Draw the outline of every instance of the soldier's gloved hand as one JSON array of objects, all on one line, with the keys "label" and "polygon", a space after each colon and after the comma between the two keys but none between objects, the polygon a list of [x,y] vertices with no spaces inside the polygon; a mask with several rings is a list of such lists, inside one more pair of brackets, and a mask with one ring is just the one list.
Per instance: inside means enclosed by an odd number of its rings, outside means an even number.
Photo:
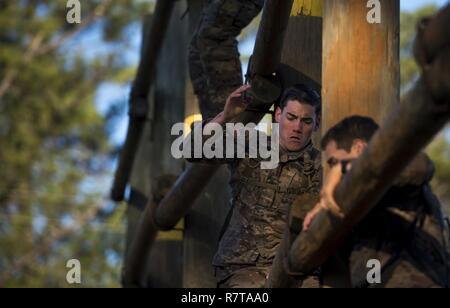
[{"label": "soldier's gloved hand", "polygon": [[307,231],[311,224],[314,219],[321,210],[329,211],[333,214],[343,219],[344,214],[334,199],[334,192],[342,177],[342,168],[341,164],[337,164],[337,165],[331,168],[325,180],[324,185],[321,192],[321,197],[320,201],[306,216],[303,225],[303,231]]}]

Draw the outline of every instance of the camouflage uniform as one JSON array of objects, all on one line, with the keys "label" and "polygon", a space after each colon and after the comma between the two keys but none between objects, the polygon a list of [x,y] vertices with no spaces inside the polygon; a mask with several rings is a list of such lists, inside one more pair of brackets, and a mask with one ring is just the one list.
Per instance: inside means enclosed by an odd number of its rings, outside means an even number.
[{"label": "camouflage uniform", "polygon": [[260,168],[261,160],[252,158],[215,160],[189,160],[195,162],[204,162],[227,163],[231,172],[231,179],[230,183],[232,191],[231,209],[224,227],[217,252],[213,260],[213,264],[216,268],[216,276],[220,287],[262,287],[265,283],[278,247],[284,235],[290,207],[298,196],[305,193],[319,194],[322,183],[321,153],[310,142],[304,149],[298,152],[286,152],[280,148],[279,164],[276,169],[265,170]]},{"label": "camouflage uniform", "polygon": [[200,21],[189,48],[189,70],[195,94],[199,97],[201,112],[204,118],[210,118],[222,111],[227,97],[230,93],[240,86],[243,82],[241,65],[236,38],[245,27],[256,17],[263,7],[264,0],[209,0],[204,10]]},{"label": "camouflage uniform", "polygon": [[[433,166],[426,156],[422,155],[414,164],[410,165],[393,187],[387,192],[379,203],[369,215],[359,224],[354,233],[353,244],[349,257],[352,285],[356,287],[448,287],[448,255],[445,248],[448,240],[444,236],[444,222],[439,202],[433,194],[429,186],[433,171]],[[366,277],[368,272],[367,262],[372,259],[380,260],[381,266],[381,284],[369,284]],[[428,172],[422,172],[425,159]]]}]

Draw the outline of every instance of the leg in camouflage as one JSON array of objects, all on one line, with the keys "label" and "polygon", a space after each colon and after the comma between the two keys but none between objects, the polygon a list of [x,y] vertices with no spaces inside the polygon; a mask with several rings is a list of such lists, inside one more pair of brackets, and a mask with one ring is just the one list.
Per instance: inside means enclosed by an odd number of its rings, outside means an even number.
[{"label": "leg in camouflage", "polygon": [[447,286],[442,276],[442,266],[437,266],[437,268],[425,268],[423,262],[418,261],[418,256],[414,257],[404,251],[399,257],[397,257],[393,263],[381,268],[381,284],[371,284],[367,283],[364,287],[373,288],[442,288]]},{"label": "leg in camouflage", "polygon": [[269,267],[260,267],[252,266],[250,267],[246,267],[239,269],[235,270],[227,275],[227,276],[218,283],[218,288],[264,288],[267,280],[270,269]]},{"label": "leg in camouflage", "polygon": [[204,10],[202,17],[191,43],[189,50],[189,62],[190,74],[195,93],[199,98],[202,115],[207,118],[214,116],[222,111],[227,96],[242,83],[242,71],[239,57],[237,37],[240,33],[258,14],[262,8],[265,0],[250,0],[246,1],[236,0],[212,0]]},{"label": "leg in camouflage", "polygon": [[[250,266],[242,268],[229,270],[224,269],[218,270],[219,272],[218,279],[219,277],[218,288],[263,288],[267,287],[267,282],[271,267]],[[322,288],[322,283],[319,276],[310,276],[303,279],[299,279],[290,287],[295,288],[304,288],[308,289],[313,288]]]},{"label": "leg in camouflage", "polygon": [[419,268],[415,263],[413,259],[408,260],[403,259],[399,260],[389,268],[385,271],[382,277],[386,280],[382,282],[382,287],[387,288],[442,288],[445,286],[443,284],[436,281],[429,276],[426,272]]}]

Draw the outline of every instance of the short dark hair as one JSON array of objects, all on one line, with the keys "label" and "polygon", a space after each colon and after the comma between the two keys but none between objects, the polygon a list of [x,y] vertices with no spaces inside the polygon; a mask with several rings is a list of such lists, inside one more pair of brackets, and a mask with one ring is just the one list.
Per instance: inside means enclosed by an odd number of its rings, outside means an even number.
[{"label": "short dark hair", "polygon": [[369,143],[371,139],[375,133],[379,128],[379,126],[372,118],[363,116],[353,116],[346,118],[328,130],[328,131],[323,138],[321,144],[323,151],[331,141],[336,141],[338,149],[343,149],[350,153],[354,140],[359,139]]},{"label": "short dark hair", "polygon": [[295,100],[313,106],[315,110],[317,116],[321,115],[322,106],[321,105],[321,97],[319,93],[310,87],[304,84],[297,84],[285,90],[280,101],[279,106],[283,111],[289,101]]}]

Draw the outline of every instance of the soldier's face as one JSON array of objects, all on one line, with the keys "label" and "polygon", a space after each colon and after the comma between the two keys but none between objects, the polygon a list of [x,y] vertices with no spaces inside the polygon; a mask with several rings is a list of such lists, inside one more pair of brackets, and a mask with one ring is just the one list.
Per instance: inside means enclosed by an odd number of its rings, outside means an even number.
[{"label": "soldier's face", "polygon": [[324,151],[325,159],[329,167],[333,167],[334,166],[342,161],[349,160],[354,160],[358,158],[363,152],[367,148],[367,143],[361,140],[357,139],[353,143],[352,147],[350,151],[343,149],[338,148],[338,144],[333,140],[328,143]]},{"label": "soldier's face", "polygon": [[319,125],[319,121],[318,117],[315,113],[315,110],[313,106],[296,101],[288,101],[285,108],[282,111],[279,107],[275,114],[275,120],[279,123],[280,131],[279,133],[280,137],[280,146],[288,151],[299,151],[305,147],[311,140],[312,133],[318,129]]}]

